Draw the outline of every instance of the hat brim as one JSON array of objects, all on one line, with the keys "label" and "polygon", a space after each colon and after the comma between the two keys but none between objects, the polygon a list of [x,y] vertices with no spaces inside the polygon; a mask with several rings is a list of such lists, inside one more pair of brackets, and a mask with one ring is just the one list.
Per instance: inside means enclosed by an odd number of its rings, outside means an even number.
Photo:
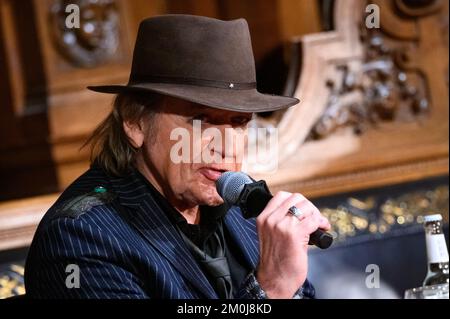
[{"label": "hat brim", "polygon": [[299,100],[295,98],[275,95],[271,95],[259,93],[256,89],[251,89],[241,90],[179,84],[153,83],[139,83],[130,85],[115,85],[93,86],[87,86],[90,90],[101,93],[116,94],[126,91],[148,91],[157,93],[182,99],[207,106],[220,109],[249,113],[266,112],[280,110],[298,104]]}]

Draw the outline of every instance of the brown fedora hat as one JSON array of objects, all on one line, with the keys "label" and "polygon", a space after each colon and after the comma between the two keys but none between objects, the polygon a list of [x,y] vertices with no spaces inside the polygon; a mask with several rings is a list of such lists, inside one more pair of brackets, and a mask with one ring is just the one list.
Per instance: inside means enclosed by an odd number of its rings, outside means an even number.
[{"label": "brown fedora hat", "polygon": [[259,93],[256,89],[256,81],[255,66],[248,26],[244,19],[225,21],[206,17],[186,15],[164,15],[146,19],[141,22],[134,50],[132,67],[128,85],[120,85],[88,86],[88,88],[97,92],[117,94],[125,90],[145,90],[179,98],[215,108],[244,112],[259,112],[272,111],[288,107],[296,104],[300,101],[295,98],[263,94]]}]

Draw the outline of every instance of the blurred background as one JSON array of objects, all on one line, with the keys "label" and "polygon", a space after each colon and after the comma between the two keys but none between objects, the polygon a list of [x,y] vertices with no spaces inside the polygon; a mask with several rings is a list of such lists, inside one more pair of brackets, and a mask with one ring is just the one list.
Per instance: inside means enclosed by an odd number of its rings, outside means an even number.
[{"label": "blurred background", "polygon": [[[257,125],[277,129],[279,137],[278,171],[274,172],[263,166],[248,168],[256,177],[267,179],[273,192],[280,189],[302,193],[310,198],[332,222],[335,245],[326,251],[311,249],[310,279],[316,285],[318,298],[402,298],[405,289],[421,286],[427,267],[423,215],[442,214],[448,240],[448,186],[449,2],[444,0],[97,0],[0,0],[0,298],[25,293],[23,282],[23,267],[28,245],[42,216],[66,187],[89,167],[89,150],[81,146],[95,127],[110,111],[112,97],[88,91],[86,85],[127,83],[136,32],[141,19],[162,14],[177,13],[207,16],[227,20],[244,17],[249,23],[257,73],[258,91],[265,93],[295,96],[302,102],[286,111],[258,114]],[[366,267],[371,264],[379,265],[381,281],[380,288],[371,289],[366,286]],[[75,3],[80,9],[80,28],[68,28],[66,7]]]}]

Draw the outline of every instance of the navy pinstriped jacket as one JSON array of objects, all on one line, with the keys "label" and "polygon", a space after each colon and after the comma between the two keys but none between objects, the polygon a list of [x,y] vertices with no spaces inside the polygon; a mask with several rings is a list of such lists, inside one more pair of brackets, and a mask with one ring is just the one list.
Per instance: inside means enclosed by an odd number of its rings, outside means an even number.
[{"label": "navy pinstriped jacket", "polygon": [[[113,178],[106,175],[100,168],[92,167],[67,188],[45,215],[37,230],[28,254],[25,272],[26,295],[33,298],[167,298],[174,299],[205,298],[218,298],[216,293],[177,231],[166,215],[159,207],[147,190],[147,186],[133,173],[121,178]],[[255,269],[259,258],[257,233],[254,219],[247,220],[243,218],[238,208],[232,208],[227,213],[224,220],[224,225],[244,257],[246,266],[250,269]],[[235,298],[262,298],[266,297],[251,272],[236,291]],[[72,268],[68,268],[72,263],[79,267],[79,288],[65,285],[68,278],[75,273]],[[313,297],[315,291],[307,280],[295,295],[299,297]]]}]

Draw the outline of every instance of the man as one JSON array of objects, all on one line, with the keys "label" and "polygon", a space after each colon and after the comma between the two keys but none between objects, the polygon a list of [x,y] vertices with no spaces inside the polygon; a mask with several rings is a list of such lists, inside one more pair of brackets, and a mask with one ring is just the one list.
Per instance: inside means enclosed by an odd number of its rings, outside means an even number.
[{"label": "man", "polygon": [[[37,231],[29,252],[25,276],[27,295],[38,298],[291,298],[314,297],[314,290],[307,280],[307,246],[309,235],[318,228],[329,229],[329,223],[303,195],[284,192],[277,193],[258,218],[245,220],[237,207],[226,207],[216,190],[215,182],[224,171],[240,171],[241,165],[239,159],[243,149],[211,147],[211,136],[190,134],[193,144],[200,145],[200,153],[191,152],[189,161],[176,163],[171,156],[174,143],[170,133],[181,128],[192,134],[194,120],[200,120],[203,128],[214,127],[224,134],[227,129],[237,135],[242,134],[253,113],[280,109],[296,104],[298,100],[287,97],[263,95],[256,91],[254,63],[249,32],[245,20],[223,21],[209,18],[183,15],[167,15],[144,20],[140,25],[134,53],[129,85],[90,87],[95,91],[117,94],[111,114],[96,130],[90,140],[92,147],[92,167],[68,188],[44,217]],[[208,164],[203,160],[205,152],[224,160]],[[297,217],[287,212],[295,205],[302,213]]]}]

